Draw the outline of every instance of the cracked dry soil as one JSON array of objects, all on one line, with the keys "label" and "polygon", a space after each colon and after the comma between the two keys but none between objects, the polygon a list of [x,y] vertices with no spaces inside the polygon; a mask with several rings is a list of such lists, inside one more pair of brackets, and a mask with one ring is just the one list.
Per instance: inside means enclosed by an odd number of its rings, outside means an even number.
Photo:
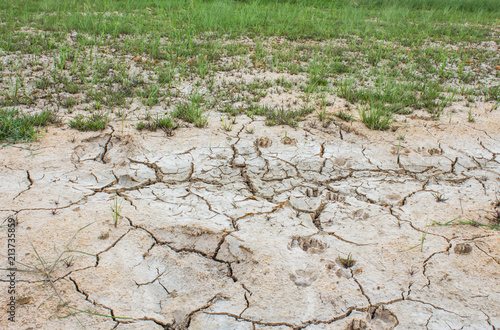
[{"label": "cracked dry soil", "polygon": [[[312,114],[297,128],[265,127],[263,118],[240,116],[232,132],[226,132],[209,123],[208,129],[180,128],[172,138],[162,133],[140,132],[114,121],[103,132],[81,133],[65,128],[52,127],[29,150],[20,144],[0,149],[0,216],[17,218],[17,259],[25,265],[37,265],[36,253],[49,263],[55,259],[79,228],[92,224],[77,234],[69,249],[75,252],[50,273],[57,293],[41,274],[18,272],[16,324],[7,323],[7,308],[0,308],[1,328],[26,329],[123,329],[494,329],[500,327],[500,232],[490,227],[498,221],[500,174],[499,111],[485,112],[476,123],[468,123],[465,117],[458,121],[409,119],[397,132],[373,132],[359,124],[332,124],[327,129],[315,125]],[[8,282],[2,275],[0,290],[5,298]],[[115,226],[112,214],[112,205],[120,213]],[[284,144],[284,136],[294,143]],[[2,227],[2,240],[7,231]]]}]

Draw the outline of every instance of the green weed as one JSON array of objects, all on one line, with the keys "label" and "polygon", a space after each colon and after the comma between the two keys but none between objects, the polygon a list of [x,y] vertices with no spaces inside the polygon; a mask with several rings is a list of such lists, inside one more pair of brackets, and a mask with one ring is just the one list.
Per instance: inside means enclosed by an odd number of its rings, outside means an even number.
[{"label": "green weed", "polygon": [[338,255],[338,259],[341,265],[345,268],[350,268],[354,266],[356,262],[356,260],[354,260],[350,252],[346,258],[343,258],[339,256]]},{"label": "green weed", "polygon": [[123,200],[120,200],[118,195],[116,195],[114,199],[111,207],[113,223],[116,229],[118,222],[118,220],[121,218],[121,214],[120,214],[123,204]]},{"label": "green weed", "polygon": [[15,109],[0,109],[0,141],[17,142],[31,141],[37,138],[37,133],[40,128],[49,124],[58,122],[56,115],[50,111],[43,111],[37,114],[24,114]]},{"label": "green weed", "polygon": [[347,121],[345,122],[350,122],[354,120],[354,116],[346,113],[342,110],[339,111],[339,112],[335,114],[336,116],[342,120]]},{"label": "green weed", "polygon": [[385,130],[389,129],[392,121],[392,117],[391,112],[387,110],[384,106],[379,105],[377,106],[370,105],[368,106],[363,106],[359,111],[360,116],[363,123],[369,128],[373,130]]},{"label": "green weed", "polygon": [[104,115],[100,112],[96,112],[89,116],[90,117],[85,117],[81,115],[76,116],[75,118],[68,123],[69,127],[76,129],[80,131],[96,131],[105,129],[109,121],[108,115]]},{"label": "green weed", "polygon": [[179,104],[172,113],[172,117],[181,119],[190,123],[194,123],[194,126],[202,128],[206,126],[208,122],[208,116],[204,114],[204,110],[201,106],[202,100],[201,96],[197,94],[192,94],[190,101],[183,103]]},{"label": "green weed", "polygon": [[178,126],[177,124],[173,122],[172,118],[168,115],[164,115],[166,116],[157,116],[154,120],[150,120],[147,122],[140,121],[136,126],[136,130],[141,130],[146,129],[152,131],[156,131],[157,129],[161,129],[165,131],[166,132],[170,132],[177,128]]},{"label": "green weed", "polygon": [[298,120],[309,114],[313,112],[313,108],[306,108],[295,110],[288,110],[283,108],[273,109],[266,106],[252,106],[247,110],[247,114],[250,118],[255,115],[262,115],[266,117],[265,124],[269,126],[280,125],[287,125],[295,128],[298,124]]}]

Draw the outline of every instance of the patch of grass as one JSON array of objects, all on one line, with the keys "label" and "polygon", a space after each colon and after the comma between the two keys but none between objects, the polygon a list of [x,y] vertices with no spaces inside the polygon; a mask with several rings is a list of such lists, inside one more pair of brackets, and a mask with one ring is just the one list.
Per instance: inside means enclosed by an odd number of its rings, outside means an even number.
[{"label": "patch of grass", "polygon": [[309,84],[315,86],[328,86],[327,73],[325,69],[327,66],[323,57],[316,57],[309,63],[308,68],[309,80]]},{"label": "patch of grass", "polygon": [[[301,2],[265,0],[257,1],[212,1],[194,0],[190,2],[180,1],[157,2],[133,0],[125,4],[118,0],[112,0],[93,4],[90,8],[86,2],[68,2],[62,7],[58,1],[47,1],[42,4],[35,0],[27,0],[21,5],[14,2],[3,5],[2,21],[7,21],[20,26],[32,25],[45,31],[55,30],[72,31],[94,35],[146,34],[153,32],[160,35],[174,37],[184,31],[192,35],[205,31],[214,31],[216,36],[223,33],[227,35],[284,35],[290,39],[307,38],[336,38],[347,34],[349,30],[364,39],[370,38],[390,40],[396,39],[414,41],[416,35],[423,39],[437,38],[446,36],[453,40],[462,39],[473,40],[487,33],[483,26],[457,24],[452,26],[445,26],[436,23],[449,22],[464,23],[470,21],[477,24],[495,22],[499,11],[496,0],[444,0],[424,1],[420,0],[404,1],[385,0],[373,1],[366,0],[360,1],[345,0],[335,1],[318,0]],[[29,46],[29,43],[18,37],[15,42],[9,37],[4,43],[14,49]],[[146,49],[154,56],[163,56],[161,45],[152,40]],[[58,16],[40,15],[40,12],[57,12]],[[381,22],[370,20],[374,16],[379,17]],[[40,38],[36,44],[48,41]],[[122,15],[108,15],[117,11]]]},{"label": "patch of grass", "polygon": [[472,109],[469,109],[468,114],[468,121],[472,123],[476,121],[475,120],[473,113],[472,114]]},{"label": "patch of grass", "polygon": [[116,89],[110,86],[108,87],[103,87],[98,90],[91,89],[87,91],[86,95],[87,95],[88,100],[92,100],[100,103],[110,107],[116,106],[120,106],[124,104],[127,92],[124,88],[120,88]]},{"label": "patch of grass", "polygon": [[352,122],[354,120],[354,116],[346,113],[342,110],[339,111],[339,112],[335,114],[338,118],[347,122]]},{"label": "patch of grass", "polygon": [[326,108],[324,107],[319,111],[317,111],[317,115],[319,120],[323,122],[327,120],[328,118],[328,116],[326,112]]},{"label": "patch of grass", "polygon": [[275,81],[276,84],[286,89],[290,89],[293,85],[293,83],[288,81],[283,77],[279,77],[281,78],[277,78]]},{"label": "patch of grass", "polygon": [[420,101],[421,106],[428,111],[428,112],[436,117],[440,116],[444,107],[448,105],[449,100],[445,99],[444,100],[440,99],[441,92],[443,91],[443,87],[436,83],[431,81],[431,82],[423,84],[421,88]]},{"label": "patch of grass", "polygon": [[[138,96],[147,107],[163,101],[172,104],[184,104],[174,110],[175,115],[200,127],[207,125],[203,110],[221,104],[251,104],[272,93],[283,92],[299,94],[307,102],[316,100],[318,91],[331,92],[331,84],[335,85],[339,96],[352,103],[379,108],[383,106],[387,113],[409,114],[416,109],[426,109],[436,120],[450,102],[443,93],[450,92],[449,86],[491,101],[499,101],[498,71],[494,76],[482,69],[498,65],[498,53],[474,46],[495,39],[500,9],[495,0],[302,0],[243,0],[173,0],[169,1],[111,0],[101,2],[55,1],[23,0],[22,4],[14,1],[0,5],[1,35],[0,48],[8,54],[40,54],[51,58],[49,65],[34,55],[27,63],[19,58],[0,64],[0,68],[9,68],[9,72],[43,71],[33,93],[28,85],[33,76],[4,76],[0,104],[12,106],[46,100],[53,106],[62,104],[59,94],[85,92],[88,98],[84,102],[110,108],[124,105],[126,100]],[[217,94],[222,98],[202,104],[183,100],[180,82],[192,84],[215,95],[222,84],[216,72],[247,69],[251,67],[260,72],[302,74],[291,82],[282,77],[271,81],[231,82],[231,88]],[[268,124],[286,123],[297,124],[281,113],[265,116]],[[245,111],[227,106],[222,111],[233,116]],[[243,37],[252,40],[251,44],[241,41]],[[328,124],[329,119],[323,118],[323,125]],[[145,81],[135,81],[141,76]]]},{"label": "patch of grass", "polygon": [[288,110],[283,108],[273,109],[266,106],[251,106],[247,112],[247,116],[251,117],[255,115],[262,115],[266,117],[265,124],[269,126],[280,125],[287,125],[295,128],[298,124],[298,120],[311,113],[314,111],[312,108],[306,108],[295,110]]},{"label": "patch of grass", "polygon": [[40,127],[45,126],[49,124],[58,122],[56,115],[52,112],[47,110],[39,113],[30,115],[21,113],[15,109],[0,109],[0,141],[18,142],[23,141],[30,141],[37,138],[37,133]]},{"label": "patch of grass", "polygon": [[14,106],[22,104],[27,105],[33,104],[34,100],[31,96],[27,94],[25,89],[23,85],[22,79],[16,78],[11,80],[11,82],[8,91],[3,93],[4,100],[0,100],[0,105],[9,106]]},{"label": "patch of grass", "polygon": [[356,262],[356,260],[354,260],[350,252],[346,258],[343,258],[339,256],[338,255],[338,259],[341,265],[345,268],[350,268],[354,266]]},{"label": "patch of grass", "polygon": [[370,105],[366,106],[362,106],[359,111],[362,122],[369,128],[373,130],[385,130],[389,129],[392,121],[392,117],[391,112],[387,110],[384,106],[379,106]]},{"label": "patch of grass", "polygon": [[429,226],[430,228],[431,224],[427,224],[429,225],[426,225],[425,230],[418,230],[422,232],[422,234],[421,238],[420,243],[408,249],[408,251],[414,249],[418,247],[420,247],[421,252],[423,252],[424,242],[425,244],[426,237],[429,231]]},{"label": "patch of grass", "polygon": [[204,115],[204,110],[201,105],[202,101],[202,96],[196,93],[191,96],[190,101],[179,104],[172,113],[172,117],[181,119],[187,122],[192,123],[197,127],[202,128],[207,126],[208,122],[208,115]]},{"label": "patch of grass", "polygon": [[338,95],[343,98],[352,103],[354,103],[358,101],[358,96],[357,92],[355,88],[355,83],[354,79],[350,78],[352,79],[347,79],[341,80],[338,84]]},{"label": "patch of grass", "polygon": [[43,76],[43,77],[35,81],[35,86],[36,88],[44,90],[53,85],[53,84],[52,80],[45,76]]},{"label": "patch of grass", "polygon": [[69,127],[76,129],[80,131],[93,131],[104,130],[108,124],[109,120],[108,116],[103,114],[99,112],[96,112],[88,117],[84,117],[83,115],[78,115],[72,120],[68,123]]},{"label": "patch of grass", "polygon": [[170,132],[178,127],[179,126],[175,123],[174,123],[171,117],[167,115],[163,116],[157,116],[154,120],[150,120],[147,122],[140,121],[136,126],[136,130],[141,130],[146,129],[152,131],[156,131],[157,129],[161,129],[167,132]]},{"label": "patch of grass", "polygon": [[437,203],[438,202],[445,202],[449,199],[447,198],[446,198],[444,194],[436,192],[432,192],[432,194],[435,198]]},{"label": "patch of grass", "polygon": [[495,101],[499,101],[500,99],[500,83],[499,85],[488,87],[490,88],[485,88],[485,93],[486,101],[494,100]]},{"label": "patch of grass", "polygon": [[66,109],[71,109],[76,104],[76,100],[72,98],[67,98],[63,100],[62,99],[61,104],[62,106],[68,108]]},{"label": "patch of grass", "polygon": [[224,130],[230,132],[228,131],[232,131],[233,125],[232,127],[233,123],[228,119],[226,120],[223,118],[221,118],[223,127]]},{"label": "patch of grass", "polygon": [[156,80],[159,85],[166,85],[171,86],[174,80],[174,72],[172,68],[171,67],[167,67],[158,71]]},{"label": "patch of grass", "polygon": [[478,221],[468,219],[464,220],[458,220],[458,218],[455,218],[451,220],[444,223],[441,223],[437,221],[432,220],[432,225],[437,226],[450,226],[455,224],[456,225],[468,225],[474,227],[484,227],[497,230],[500,230],[500,213],[497,211],[494,212],[493,224],[485,224],[477,222]]},{"label": "patch of grass", "polygon": [[490,110],[491,113],[492,111],[498,109],[500,106],[500,100],[498,101],[494,104]]},{"label": "patch of grass", "polygon": [[79,93],[80,89],[79,85],[74,82],[68,82],[63,86],[62,90],[68,93],[73,94]]},{"label": "patch of grass", "polygon": [[139,96],[144,99],[144,104],[147,106],[152,106],[158,104],[160,100],[161,95],[160,88],[158,85],[150,84],[152,85],[148,85],[143,88],[139,90],[138,95]]},{"label": "patch of grass", "polygon": [[232,104],[226,103],[220,111],[227,114],[228,115],[232,116],[236,116],[241,114],[245,112],[245,110],[242,106],[234,107]]}]

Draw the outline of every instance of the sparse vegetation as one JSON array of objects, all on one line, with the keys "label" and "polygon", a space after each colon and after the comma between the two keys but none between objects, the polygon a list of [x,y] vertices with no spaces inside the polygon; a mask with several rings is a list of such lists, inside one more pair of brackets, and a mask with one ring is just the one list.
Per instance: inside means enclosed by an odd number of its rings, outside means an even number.
[{"label": "sparse vegetation", "polygon": [[121,217],[121,211],[123,204],[123,200],[120,200],[119,196],[117,194],[114,199],[111,207],[113,223],[115,228],[117,227],[118,223],[118,221]]},{"label": "sparse vegetation", "polygon": [[81,323],[78,319],[77,314],[82,313],[106,317],[110,317],[120,319],[131,319],[126,317],[117,317],[113,315],[106,315],[94,313],[87,310],[82,310],[75,308],[71,302],[66,299],[58,288],[57,283],[60,279],[57,275],[58,270],[62,268],[68,268],[72,266],[76,254],[80,254],[94,257],[96,256],[82,251],[76,251],[69,248],[79,233],[94,223],[91,223],[79,229],[78,229],[65,246],[61,252],[57,252],[54,246],[54,251],[56,252],[55,259],[51,259],[46,256],[41,256],[39,252],[32,242],[30,242],[35,260],[33,263],[15,261],[17,266],[6,269],[0,269],[11,271],[32,273],[36,276],[41,277],[42,285],[49,287],[53,294],[47,299],[55,298],[58,300],[57,309],[55,312],[58,318],[74,317],[80,325]]},{"label": "sparse vegetation", "polygon": [[197,127],[202,128],[206,126],[208,122],[208,115],[204,114],[204,110],[201,105],[202,101],[202,97],[197,94],[193,94],[188,102],[180,103],[175,109],[172,114],[173,117],[181,119],[189,123],[193,123]]},{"label": "sparse vegetation", "polygon": [[467,219],[460,220],[459,218],[455,218],[446,222],[442,223],[437,221],[432,221],[432,225],[437,226],[441,226],[462,225],[466,225],[474,227],[484,227],[492,229],[500,230],[500,221],[498,210],[497,212],[495,209],[493,218],[490,224],[484,223],[479,222],[475,220]]},{"label": "sparse vegetation", "polygon": [[298,121],[306,115],[313,112],[313,108],[305,108],[297,110],[288,110],[283,108],[273,109],[266,106],[259,106],[255,107],[251,107],[246,113],[250,116],[259,115],[267,117],[265,123],[270,126],[279,125],[288,125],[292,127],[297,126]]},{"label": "sparse vegetation", "polygon": [[350,268],[354,266],[356,262],[356,260],[354,260],[350,252],[346,258],[345,258],[338,256],[338,259],[341,265],[345,268]]},{"label": "sparse vegetation", "polygon": [[391,114],[388,110],[383,107],[369,107],[363,106],[359,111],[362,122],[369,128],[375,130],[385,130],[389,129],[392,118]]},{"label": "sparse vegetation", "polygon": [[17,142],[24,142],[36,139],[38,132],[40,128],[49,124],[58,122],[58,120],[54,113],[46,110],[35,114],[24,114],[15,109],[0,109],[0,141]]},{"label": "sparse vegetation", "polygon": [[[491,291],[497,258],[489,250],[500,227],[500,202],[490,209],[498,171],[498,153],[491,127],[500,106],[499,0],[118,0],[94,1],[21,0],[0,3],[0,141],[6,141],[2,173],[6,179],[3,214],[16,213],[20,218],[18,269],[30,271],[38,277],[17,279],[21,291],[34,297],[44,293],[34,287],[42,283],[57,302],[56,318],[76,317],[81,313],[110,317],[106,324],[90,320],[90,327],[242,327],[373,327],[382,320],[388,327],[408,318],[407,307],[418,306],[420,317],[415,327],[473,324],[485,327],[497,321]],[[92,249],[91,260],[79,260],[80,252],[69,249],[76,235],[65,245],[54,242],[54,256],[46,256],[32,243],[31,258],[22,244],[31,231],[62,232],[88,215],[95,218],[101,227],[78,244]],[[252,306],[265,308],[268,292],[262,297],[262,286],[273,282],[285,284],[287,299],[305,293],[294,305],[301,307],[312,301],[306,313],[297,312],[288,304],[263,313]],[[46,144],[14,145],[10,143],[35,140],[44,126],[61,120],[76,130],[55,131]],[[437,310],[467,283],[463,301],[474,297],[475,304],[449,308],[451,312],[475,316],[469,319]],[[53,315],[42,311],[24,326],[72,328],[70,323],[55,324]],[[425,225],[426,214],[461,214],[460,218]],[[459,241],[467,241],[474,255],[464,257],[450,254]],[[262,250],[254,234],[264,232],[270,252]],[[119,315],[128,309],[135,318],[127,323]],[[330,292],[318,297],[309,294],[325,288]],[[390,287],[376,281],[381,278],[393,279]],[[96,315],[81,307],[106,311]],[[485,273],[475,277],[478,262]],[[18,310],[36,312],[34,305]],[[236,290],[220,289],[229,282]],[[267,277],[262,281],[254,281],[255,274]],[[64,157],[51,164],[64,148]],[[296,249],[295,238],[304,240]],[[177,131],[176,139],[165,138]],[[77,300],[67,300],[66,292]]]},{"label": "sparse vegetation", "polygon": [[347,121],[345,122],[350,122],[354,120],[354,116],[349,114],[348,114],[342,110],[341,110],[335,115],[342,120]]},{"label": "sparse vegetation", "polygon": [[177,128],[178,126],[172,119],[169,115],[166,115],[162,116],[157,116],[154,120],[150,120],[145,122],[141,121],[136,125],[136,129],[138,130],[142,130],[146,129],[152,131],[156,131],[157,129],[161,129],[165,131],[166,132],[170,132]]},{"label": "sparse vegetation", "polygon": [[80,115],[77,116],[72,120],[68,123],[69,127],[76,129],[80,131],[96,131],[105,129],[107,125],[109,120],[108,116],[98,112],[96,112],[91,115],[87,117]]},{"label": "sparse vegetation", "polygon": [[436,200],[436,202],[444,202],[448,200],[448,198],[446,198],[444,194],[436,192],[434,192],[432,193]]},{"label": "sparse vegetation", "polygon": [[[0,65],[1,70],[20,73],[5,75],[1,82],[0,106],[32,105],[42,100],[57,109],[62,105],[70,114],[77,105],[101,111],[114,111],[116,107],[125,108],[136,98],[146,107],[176,105],[171,116],[204,128],[208,121],[207,110],[217,110],[232,116],[243,115],[265,115],[267,125],[281,124],[295,126],[326,93],[334,93],[360,108],[361,119],[369,128],[381,130],[389,128],[393,114],[410,114],[419,109],[425,109],[431,118],[438,120],[452,102],[464,98],[497,103],[491,107],[491,112],[498,107],[500,92],[498,63],[500,56],[493,50],[481,48],[481,44],[495,39],[497,19],[500,10],[493,0],[468,1],[464,0],[398,1],[304,1],[299,5],[293,1],[211,1],[193,0],[188,4],[178,0],[153,5],[136,0],[123,3],[117,0],[85,4],[70,2],[61,7],[57,1],[39,2],[28,0],[21,6],[11,2],[0,8],[0,19],[4,22],[0,47],[8,54],[30,54],[26,60],[17,55],[10,63]],[[301,106],[273,106],[271,111],[261,106],[260,100],[276,93],[289,93],[305,101]],[[253,80],[216,81],[215,75],[250,68],[250,74],[264,71],[280,74],[270,79],[260,77]],[[197,92],[186,93],[181,86],[185,81],[204,93],[201,101]],[[326,116],[323,104],[318,111],[322,125],[327,126],[334,118]],[[355,117],[341,110],[335,116],[345,121],[353,121]],[[241,36],[253,39],[255,46],[239,42]],[[74,31],[80,36],[68,43],[68,34]],[[271,36],[283,37],[282,43],[269,42]],[[478,116],[469,111],[468,121],[474,122]],[[472,47],[459,47],[459,53],[453,48],[466,43]],[[35,79],[25,72],[38,72]],[[27,27],[37,32],[20,32]],[[148,123],[140,123],[137,128],[145,128]],[[289,76],[302,73],[302,79]],[[54,11],[59,15],[43,15]]]}]

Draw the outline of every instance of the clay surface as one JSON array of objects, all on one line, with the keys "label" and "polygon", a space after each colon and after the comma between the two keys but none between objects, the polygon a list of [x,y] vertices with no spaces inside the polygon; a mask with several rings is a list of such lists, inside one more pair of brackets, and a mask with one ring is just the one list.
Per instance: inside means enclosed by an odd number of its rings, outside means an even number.
[{"label": "clay surface", "polygon": [[[138,132],[132,123],[113,122],[102,132],[83,133],[64,127],[50,127],[36,143],[5,146],[0,149],[0,216],[5,226],[9,217],[17,219],[16,242],[17,269],[40,265],[40,257],[51,267],[49,275],[38,272],[17,272],[17,329],[77,329],[81,324],[90,329],[388,329],[494,329],[500,327],[500,231],[491,227],[499,224],[500,155],[499,112],[486,107],[474,123],[467,122],[467,111],[435,121],[407,117],[396,125],[397,131],[370,131],[360,123],[333,122],[325,128],[312,113],[297,128],[265,126],[263,117],[238,116],[231,132],[221,130],[217,113],[210,113],[208,128],[178,128],[172,137],[162,132]],[[0,284],[2,296],[7,292],[8,282],[3,275]],[[7,309],[0,309],[0,319],[4,328]],[[1,228],[2,241],[6,241],[7,229]],[[66,249],[62,262],[56,259]]]}]

